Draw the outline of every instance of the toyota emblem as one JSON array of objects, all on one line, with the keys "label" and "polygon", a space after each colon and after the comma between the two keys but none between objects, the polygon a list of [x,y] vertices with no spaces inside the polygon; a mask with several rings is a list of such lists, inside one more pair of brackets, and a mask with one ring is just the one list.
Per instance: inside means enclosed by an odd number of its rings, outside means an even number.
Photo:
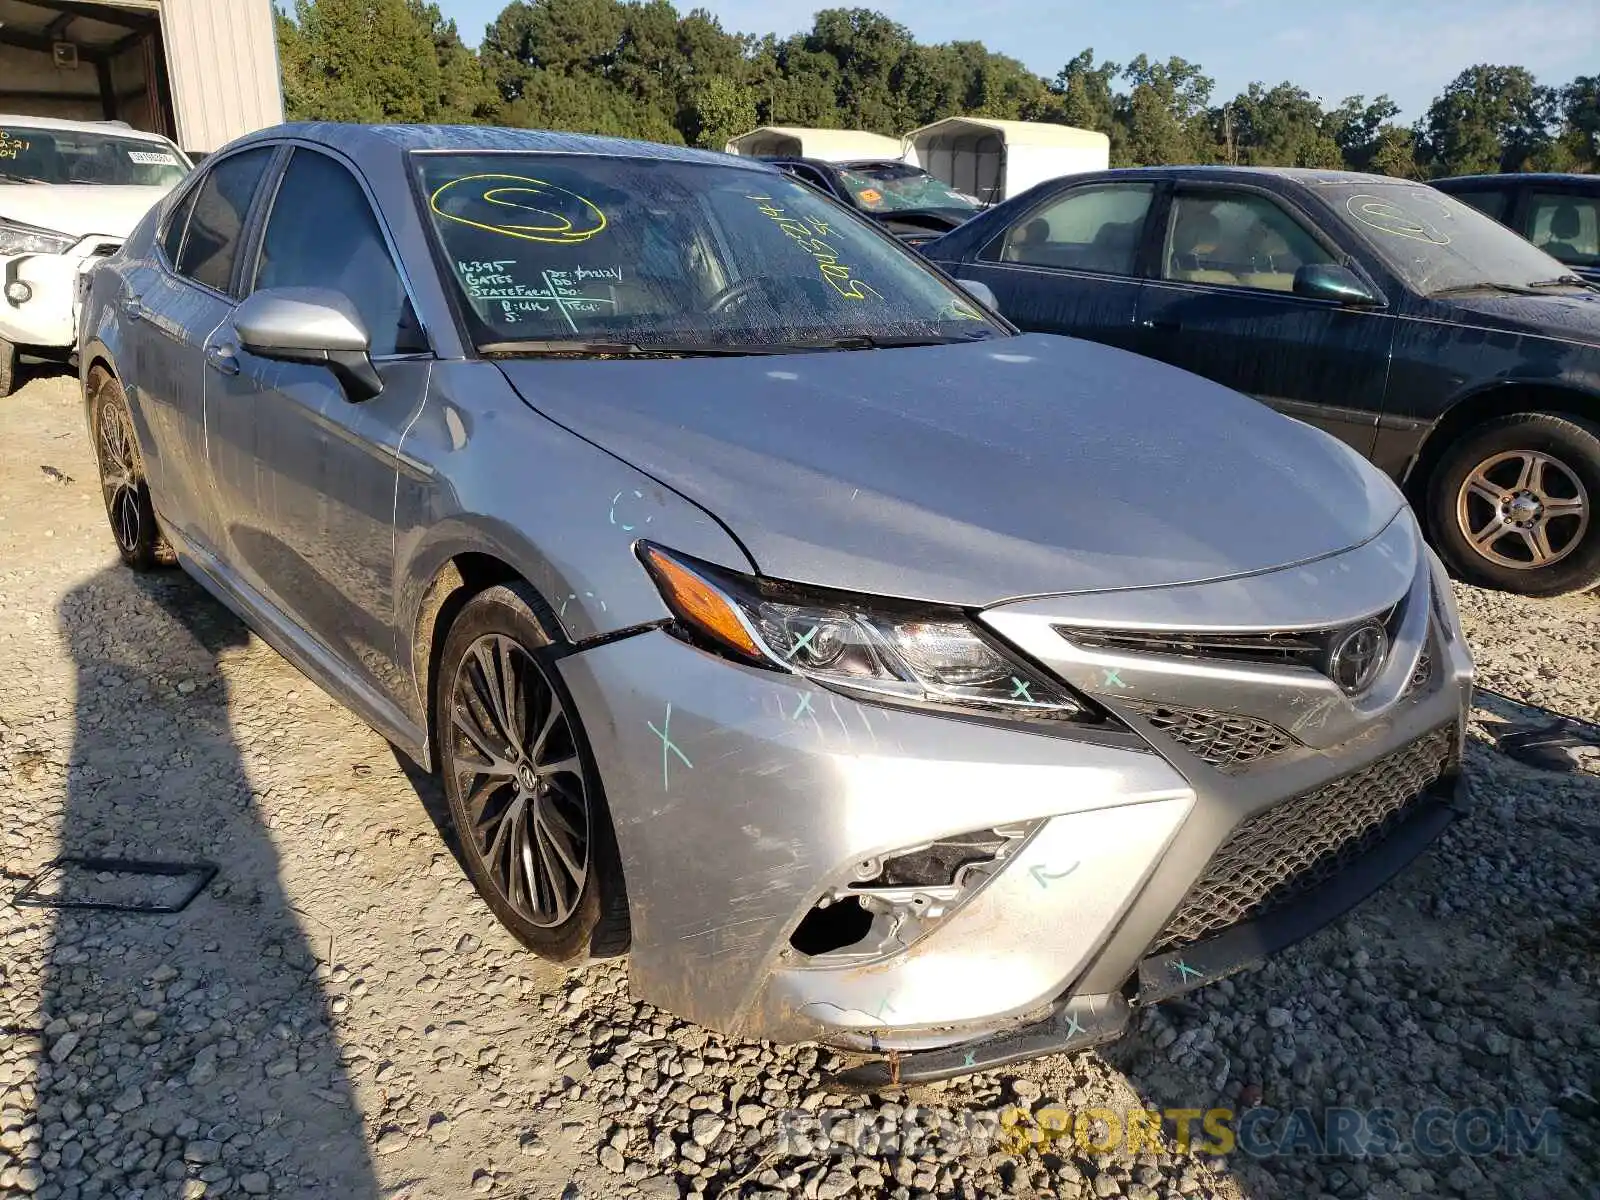
[{"label": "toyota emblem", "polygon": [[1386,661],[1389,645],[1387,633],[1380,624],[1370,621],[1347,632],[1336,645],[1329,659],[1329,675],[1346,694],[1355,695],[1366,690],[1376,679]]}]

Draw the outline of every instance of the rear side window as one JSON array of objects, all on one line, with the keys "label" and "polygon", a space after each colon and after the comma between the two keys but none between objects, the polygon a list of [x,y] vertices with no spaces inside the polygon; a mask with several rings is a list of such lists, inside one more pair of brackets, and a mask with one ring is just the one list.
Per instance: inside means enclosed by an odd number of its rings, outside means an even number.
[{"label": "rear side window", "polygon": [[230,156],[211,169],[199,187],[177,265],[180,273],[220,292],[227,292],[242,239],[244,223],[253,197],[274,150],[265,146]]},{"label": "rear side window", "polygon": [[1509,203],[1509,195],[1506,191],[1485,189],[1470,191],[1451,191],[1449,194],[1497,221],[1505,222]]},{"label": "rear side window", "polygon": [[407,295],[366,195],[348,169],[326,155],[297,147],[284,174],[265,230],[254,288],[315,287],[339,291],[353,303],[371,336],[371,353],[378,355],[422,349],[420,334],[411,318]]},{"label": "rear side window", "polygon": [[1529,240],[1553,257],[1566,264],[1587,267],[1600,265],[1600,200],[1585,196],[1556,193],[1534,193],[1529,204]]},{"label": "rear side window", "polygon": [[1027,216],[1005,233],[997,251],[1000,261],[1040,267],[1053,267],[1126,275],[1135,274],[1140,243],[1154,188],[1147,184],[1118,184],[1109,186],[1076,189]]},{"label": "rear side window", "polygon": [[162,239],[162,249],[169,264],[177,264],[185,230],[199,189],[191,188],[179,201],[169,216],[165,234]]}]

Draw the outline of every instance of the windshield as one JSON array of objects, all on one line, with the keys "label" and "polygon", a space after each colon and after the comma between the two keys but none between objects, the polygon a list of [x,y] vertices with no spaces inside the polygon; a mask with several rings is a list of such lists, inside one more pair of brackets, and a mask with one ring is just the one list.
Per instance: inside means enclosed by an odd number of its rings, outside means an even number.
[{"label": "windshield", "polygon": [[877,213],[911,210],[948,209],[976,212],[981,206],[977,199],[951,187],[919,168],[903,164],[886,163],[869,165],[856,164],[838,169],[838,174],[855,200],[863,209]]},{"label": "windshield", "polygon": [[479,346],[506,349],[511,342],[621,343],[638,347],[688,347],[686,352],[844,342],[948,341],[1000,335],[1003,331],[918,259],[866,221],[778,172],[735,166],[638,158],[534,154],[422,154],[414,156],[425,206]]},{"label": "windshield", "polygon": [[183,178],[191,166],[178,150],[168,143],[102,133],[8,125],[0,127],[0,181],[170,187]]},{"label": "windshield", "polygon": [[1478,288],[1520,290],[1571,275],[1569,269],[1504,226],[1465,203],[1426,185],[1367,183],[1359,185],[1340,185],[1318,190],[1347,223],[1398,275],[1417,291],[1427,294]]}]

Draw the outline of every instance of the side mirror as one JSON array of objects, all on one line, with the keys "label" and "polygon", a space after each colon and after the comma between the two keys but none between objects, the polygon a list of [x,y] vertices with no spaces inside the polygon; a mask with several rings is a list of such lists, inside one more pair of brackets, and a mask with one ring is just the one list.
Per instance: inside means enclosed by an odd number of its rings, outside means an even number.
[{"label": "side mirror", "polygon": [[1365,282],[1350,269],[1342,265],[1325,263],[1304,265],[1296,271],[1293,284],[1294,294],[1310,298],[1332,301],[1345,305],[1368,306],[1380,303],[1379,298]]},{"label": "side mirror", "polygon": [[991,289],[985,284],[978,281],[963,279],[956,279],[957,284],[992,311],[998,312],[999,308],[997,298]]},{"label": "side mirror", "polygon": [[341,293],[321,288],[270,288],[253,293],[235,310],[233,322],[241,347],[263,358],[325,365],[337,376],[351,402],[360,402],[378,395],[384,386],[369,356],[370,337],[352,303]]}]

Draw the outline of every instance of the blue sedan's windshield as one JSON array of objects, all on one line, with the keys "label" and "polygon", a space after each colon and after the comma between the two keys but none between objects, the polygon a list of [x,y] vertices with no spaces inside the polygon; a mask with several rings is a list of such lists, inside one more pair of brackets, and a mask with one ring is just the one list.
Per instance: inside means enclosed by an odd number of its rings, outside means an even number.
[{"label": "blue sedan's windshield", "polygon": [[1003,331],[918,259],[858,217],[777,172],[727,165],[621,157],[532,154],[427,154],[414,156],[424,205],[479,346],[558,341],[723,348],[861,339],[866,342],[939,341],[998,335]]}]

